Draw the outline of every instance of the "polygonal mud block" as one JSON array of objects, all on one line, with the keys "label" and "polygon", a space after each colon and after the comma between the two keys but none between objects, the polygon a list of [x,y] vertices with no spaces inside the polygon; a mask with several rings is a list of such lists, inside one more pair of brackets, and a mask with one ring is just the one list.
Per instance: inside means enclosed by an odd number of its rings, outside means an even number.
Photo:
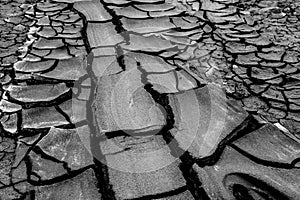
[{"label": "polygonal mud block", "polygon": [[92,0],[90,1],[83,1],[75,2],[74,4],[74,8],[78,11],[85,15],[87,21],[90,22],[102,22],[107,21],[113,19],[105,9],[102,3],[99,3],[101,2],[96,0]]},{"label": "polygonal mud block", "polygon": [[83,58],[85,57],[84,55],[80,55],[69,59],[64,60],[60,60],[53,70],[50,71],[40,75],[41,76],[47,78],[63,80],[75,80],[75,81],[87,74],[86,69],[86,60]]},{"label": "polygonal mud block", "polygon": [[50,155],[58,160],[66,162],[71,169],[76,170],[87,166],[92,164],[92,157],[90,153],[89,146],[89,141],[87,141],[89,136],[89,132],[86,132],[83,128],[71,129],[65,129],[51,128],[48,134],[37,144],[46,154]]},{"label": "polygonal mud block", "polygon": [[174,137],[178,142],[181,148],[188,151],[193,156],[199,158],[211,155],[216,149],[219,142],[225,138],[238,126],[245,120],[248,115],[239,105],[236,101],[226,98],[226,95],[220,87],[214,84],[210,84],[205,87],[183,92],[178,94],[170,95],[170,102],[175,118],[174,128],[170,131]]},{"label": "polygonal mud block", "polygon": [[271,162],[276,163],[294,166],[295,165],[299,166],[300,163],[297,164],[297,159],[299,163],[300,154],[300,144],[282,132],[274,125],[270,124],[266,124],[261,128],[246,135],[233,142],[234,145],[243,151],[252,156],[263,161]]},{"label": "polygonal mud block", "polygon": [[154,52],[158,52],[176,47],[176,46],[170,43],[170,41],[165,40],[160,38],[160,37],[152,35],[147,37],[133,34],[130,34],[130,43],[128,44],[121,44],[122,48],[123,48],[130,51],[139,51]]},{"label": "polygonal mud block", "polygon": [[163,109],[154,101],[149,93],[144,89],[144,85],[141,78],[142,74],[139,70],[134,67],[133,68],[121,73],[113,75],[99,77],[99,81],[98,81],[93,102],[93,105],[97,122],[97,126],[99,126],[101,132],[107,132],[123,130],[127,130],[131,131],[145,129],[158,129],[165,124],[165,114]]},{"label": "polygonal mud block", "polygon": [[89,169],[81,174],[70,179],[64,180],[63,181],[46,186],[38,187],[36,188],[36,192],[35,199],[40,200],[53,200],[51,199],[60,200],[76,200],[81,198],[85,199],[94,200],[100,200],[102,195],[98,192],[97,184],[97,180],[93,171],[93,170]]},{"label": "polygonal mud block", "polygon": [[69,90],[64,83],[59,83],[61,84],[50,84],[30,85],[10,85],[7,89],[8,93],[9,91],[9,96],[16,100],[23,102],[33,102],[46,101],[50,101],[56,98]]},{"label": "polygonal mud block", "polygon": [[114,25],[110,22],[106,23],[89,23],[87,27],[87,35],[89,39],[90,44],[92,48],[104,46],[113,46],[123,41],[123,37],[119,34],[118,34],[114,28]]}]

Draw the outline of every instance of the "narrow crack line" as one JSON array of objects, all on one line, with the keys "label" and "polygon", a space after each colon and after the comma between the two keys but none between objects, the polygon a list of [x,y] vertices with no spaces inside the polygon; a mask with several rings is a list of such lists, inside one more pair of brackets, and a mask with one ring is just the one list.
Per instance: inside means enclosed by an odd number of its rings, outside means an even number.
[{"label": "narrow crack line", "polygon": [[64,112],[59,106],[60,105],[55,105],[54,107],[58,113],[60,113],[65,119],[69,124],[73,124],[73,123],[69,115],[66,115],[68,114]]},{"label": "narrow crack line", "polygon": [[[171,51],[177,52],[181,50],[176,46],[173,47],[170,47],[163,50],[152,51],[140,50],[130,50],[130,52],[138,53],[142,53],[144,54],[156,56],[160,57],[160,54],[162,54],[166,52],[173,52]],[[124,48],[125,50],[127,49],[125,48]]]},{"label": "narrow crack line", "polygon": [[70,84],[74,84],[75,81],[73,80],[63,80],[55,79],[51,78],[43,77],[43,74],[32,74],[30,78],[28,79],[14,79],[14,82],[13,80],[12,84],[19,85],[21,83],[26,83],[27,85],[31,85],[48,84],[56,84],[63,83]]},{"label": "narrow crack line", "polygon": [[124,52],[121,46],[117,45],[116,48],[117,57],[117,61],[119,65],[122,69],[124,72],[126,69],[126,67],[124,57]]},{"label": "narrow crack line", "polygon": [[121,16],[118,16],[114,10],[109,8],[107,3],[103,0],[100,0],[100,1],[102,4],[104,8],[112,17],[112,22],[115,26],[115,31],[116,29],[117,33],[121,35],[124,39],[127,44],[129,43],[130,39],[128,31],[124,28],[122,23],[121,20]]},{"label": "narrow crack line", "polygon": [[[41,135],[37,138],[35,142],[32,142],[34,143],[28,146],[30,146],[29,149],[28,149],[23,157],[23,158],[16,167],[12,167],[12,169],[16,169],[18,167],[22,160],[26,160],[24,159],[29,156],[30,153],[36,146],[48,133],[48,131],[41,133]],[[26,145],[28,145],[24,142],[21,142]]]},{"label": "narrow crack line", "polygon": [[23,159],[24,162],[26,166],[26,171],[27,181],[28,181],[32,178],[30,177],[32,174],[32,168],[33,170],[32,162],[28,154],[26,154]]},{"label": "narrow crack line", "polygon": [[148,195],[136,198],[126,199],[124,200],[148,200],[157,199],[166,198],[181,194],[182,193],[186,191],[187,191],[187,186],[182,186],[182,187],[174,189],[174,190],[169,191],[162,193],[150,195]]},{"label": "narrow crack line", "polygon": [[295,159],[291,162],[291,165],[295,168],[300,168],[300,166],[297,166],[295,165],[299,163],[300,165],[300,157]]},{"label": "narrow crack line", "polygon": [[31,191],[27,191],[25,194],[24,198],[19,199],[21,200],[35,200],[36,198],[36,191],[34,190],[29,190]]},{"label": "narrow crack line", "polygon": [[22,112],[20,111],[16,113],[17,115],[17,135],[19,133],[22,128],[23,121]]},{"label": "narrow crack line", "polygon": [[70,167],[69,167],[67,162],[63,161],[60,160],[54,157],[53,156],[46,153],[41,149],[42,148],[38,146],[34,146],[32,149],[32,151],[38,155],[42,158],[48,160],[49,160],[56,163],[62,164],[64,169],[69,173],[72,171]]},{"label": "narrow crack line", "polygon": [[81,120],[83,121],[79,121],[75,123],[71,122],[73,123],[69,122],[69,124],[63,124],[55,126],[54,126],[55,128],[64,129],[74,129],[84,126],[88,124],[87,120]]},{"label": "narrow crack line", "polygon": [[23,192],[19,191],[21,190],[16,187],[18,185],[14,183],[13,184],[12,175],[12,170],[10,173],[11,180],[10,181],[13,185],[12,186],[13,190],[22,195],[22,196],[27,192],[25,191]]},{"label": "narrow crack line", "polygon": [[[142,137],[149,136],[153,136],[155,132],[156,133],[158,134],[155,135],[162,135],[166,130],[167,129],[159,130],[161,129],[159,126],[159,128],[151,130],[143,129],[125,129],[114,131],[106,132],[102,134],[104,135],[99,136],[99,140],[102,141],[109,139],[110,139],[122,136],[127,137],[137,137],[141,136]],[[160,132],[157,133],[157,131],[158,131]]]},{"label": "narrow crack line", "polygon": [[60,176],[55,177],[51,179],[44,180],[40,180],[36,181],[31,179],[28,179],[28,183],[29,183],[34,186],[47,186],[52,185],[63,182],[69,179],[71,179],[94,167],[94,165],[88,165],[88,166],[81,168],[77,170],[73,170],[70,172],[66,174],[64,174]]},{"label": "narrow crack line", "polygon": [[0,186],[0,190],[11,187],[18,184],[26,182],[26,180],[20,180],[22,181],[17,181],[13,183],[8,184],[6,185],[2,183],[0,183],[4,185],[2,186]]},{"label": "narrow crack line", "polygon": [[39,134],[44,135],[48,133],[50,129],[51,128],[35,128],[37,129],[33,128],[22,128],[18,136],[19,138],[19,139],[27,137],[31,137],[35,136]]}]

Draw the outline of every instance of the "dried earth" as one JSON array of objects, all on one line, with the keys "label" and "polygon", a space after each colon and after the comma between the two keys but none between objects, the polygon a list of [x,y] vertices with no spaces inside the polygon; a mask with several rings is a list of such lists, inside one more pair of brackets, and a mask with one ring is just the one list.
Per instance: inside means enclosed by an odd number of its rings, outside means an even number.
[{"label": "dried earth", "polygon": [[0,0],[0,95],[0,199],[75,200],[147,200],[151,199],[170,200],[222,199],[231,200],[290,199],[295,200],[300,199],[300,65],[299,59],[300,33],[299,29],[300,1],[236,0],[51,0],[47,1],[25,0]]}]

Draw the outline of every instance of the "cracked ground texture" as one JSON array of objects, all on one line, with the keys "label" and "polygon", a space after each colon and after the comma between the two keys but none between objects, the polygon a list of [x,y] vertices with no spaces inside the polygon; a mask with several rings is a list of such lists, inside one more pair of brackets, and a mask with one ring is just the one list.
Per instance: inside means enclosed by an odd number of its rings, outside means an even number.
[{"label": "cracked ground texture", "polygon": [[123,200],[138,199],[183,200],[216,199],[235,200],[287,199],[300,200],[300,90],[299,55],[300,33],[299,28],[300,0],[110,0],[0,0],[0,95],[0,200],[22,199],[31,200]]}]

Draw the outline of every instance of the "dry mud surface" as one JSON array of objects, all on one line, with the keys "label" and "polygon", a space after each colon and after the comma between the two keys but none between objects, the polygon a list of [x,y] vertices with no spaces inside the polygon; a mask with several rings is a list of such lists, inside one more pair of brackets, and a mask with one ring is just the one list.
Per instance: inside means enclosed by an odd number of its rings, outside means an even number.
[{"label": "dry mud surface", "polygon": [[0,200],[20,199],[31,200],[148,200],[152,199],[167,200],[197,200],[201,199],[250,200],[296,200],[300,199],[300,47],[300,0],[126,0],[0,0]]}]

